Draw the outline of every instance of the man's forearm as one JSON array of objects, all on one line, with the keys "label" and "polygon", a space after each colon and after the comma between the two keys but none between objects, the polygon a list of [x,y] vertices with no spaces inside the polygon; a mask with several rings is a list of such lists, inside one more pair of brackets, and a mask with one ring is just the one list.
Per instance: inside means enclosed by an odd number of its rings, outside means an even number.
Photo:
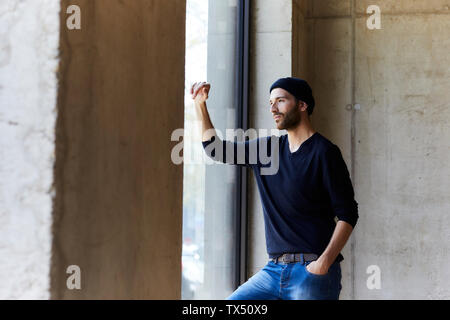
[{"label": "man's forearm", "polygon": [[215,129],[210,119],[206,104],[206,102],[202,103],[196,103],[195,106],[197,117],[201,122],[202,141],[207,141],[211,139],[216,133],[215,134]]},{"label": "man's forearm", "polygon": [[327,247],[318,259],[317,261],[322,264],[328,269],[334,261],[345,245],[353,229],[353,227],[348,223],[340,219],[337,223],[334,231],[330,241]]}]

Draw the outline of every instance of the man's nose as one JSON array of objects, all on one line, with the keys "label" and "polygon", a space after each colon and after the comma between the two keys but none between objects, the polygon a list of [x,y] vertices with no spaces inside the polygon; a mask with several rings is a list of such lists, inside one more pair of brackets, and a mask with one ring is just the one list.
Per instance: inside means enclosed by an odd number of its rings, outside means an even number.
[{"label": "man's nose", "polygon": [[270,110],[272,113],[279,111],[278,110],[276,106],[276,103],[275,103],[271,105]]}]

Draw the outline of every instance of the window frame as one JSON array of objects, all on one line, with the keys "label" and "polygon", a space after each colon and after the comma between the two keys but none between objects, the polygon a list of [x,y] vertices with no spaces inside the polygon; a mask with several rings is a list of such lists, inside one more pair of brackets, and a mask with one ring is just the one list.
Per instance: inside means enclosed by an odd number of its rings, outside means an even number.
[{"label": "window frame", "polygon": [[[236,65],[236,95],[237,117],[236,121],[238,128],[242,128],[244,131],[248,130],[248,119],[249,109],[248,105],[249,97],[249,54],[250,18],[251,0],[238,0],[237,42],[236,47],[236,55],[238,63]],[[235,253],[235,288],[242,284],[247,280],[248,259],[248,176],[248,167],[241,166],[236,172],[237,187],[235,191],[235,197],[236,201],[235,206],[236,228],[237,242]]]}]

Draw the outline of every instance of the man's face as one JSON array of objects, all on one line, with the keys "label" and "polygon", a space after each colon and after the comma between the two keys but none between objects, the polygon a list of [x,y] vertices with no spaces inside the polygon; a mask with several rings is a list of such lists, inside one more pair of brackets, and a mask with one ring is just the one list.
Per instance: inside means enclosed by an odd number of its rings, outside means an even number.
[{"label": "man's face", "polygon": [[294,96],[287,91],[281,88],[276,88],[271,91],[269,103],[271,107],[271,112],[277,125],[277,129],[281,130],[286,129],[291,129],[296,127],[300,124],[301,120],[301,113],[299,105],[301,102],[296,105],[296,101]]}]

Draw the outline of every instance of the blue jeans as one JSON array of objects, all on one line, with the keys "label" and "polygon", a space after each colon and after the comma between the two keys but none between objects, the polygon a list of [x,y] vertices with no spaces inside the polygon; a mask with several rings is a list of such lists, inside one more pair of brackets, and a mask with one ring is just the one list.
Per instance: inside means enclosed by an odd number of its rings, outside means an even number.
[{"label": "blue jeans", "polygon": [[325,300],[338,300],[341,289],[341,273],[340,262],[334,262],[330,267],[327,274],[323,275],[317,275],[308,271],[306,267],[311,262],[292,262],[290,263],[276,262],[270,261],[264,267],[236,289],[226,300]]}]

